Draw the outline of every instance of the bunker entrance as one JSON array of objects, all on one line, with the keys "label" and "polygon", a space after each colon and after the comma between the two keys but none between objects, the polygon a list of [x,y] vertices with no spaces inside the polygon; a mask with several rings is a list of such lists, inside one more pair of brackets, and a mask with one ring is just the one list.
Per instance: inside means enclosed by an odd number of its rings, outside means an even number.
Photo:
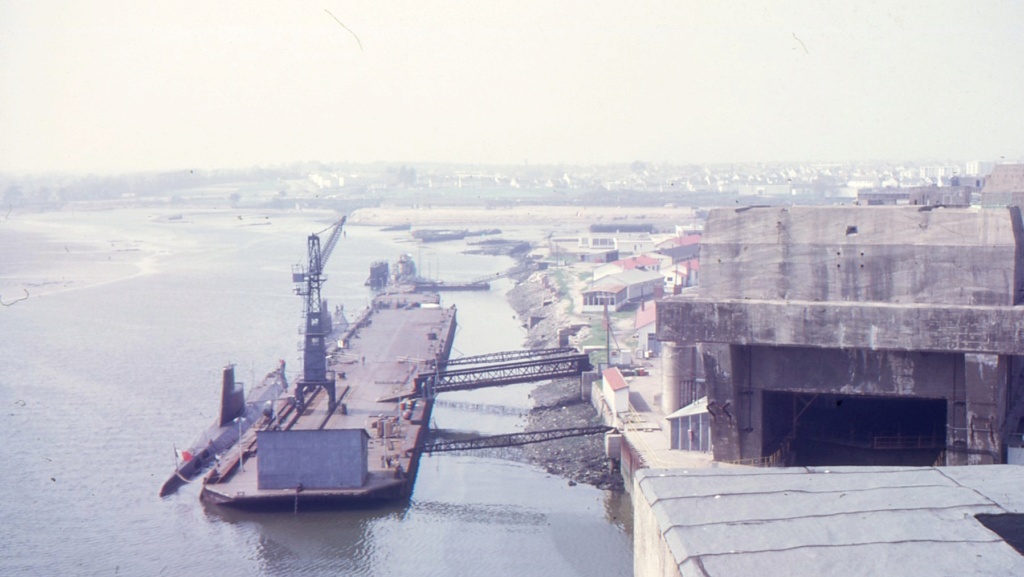
[{"label": "bunker entrance", "polygon": [[764,391],[764,456],[780,451],[787,455],[786,463],[791,466],[885,465],[928,466],[936,464],[942,456],[946,440],[947,404],[944,399],[896,398]]}]

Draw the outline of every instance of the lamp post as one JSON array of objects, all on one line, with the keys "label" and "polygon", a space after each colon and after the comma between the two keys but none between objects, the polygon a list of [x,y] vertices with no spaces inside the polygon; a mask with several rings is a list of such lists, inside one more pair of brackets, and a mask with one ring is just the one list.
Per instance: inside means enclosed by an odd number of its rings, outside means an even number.
[{"label": "lamp post", "polygon": [[240,415],[236,420],[238,424],[239,436],[238,441],[239,449],[240,469],[244,474],[244,450],[242,440],[242,424],[246,419]]}]

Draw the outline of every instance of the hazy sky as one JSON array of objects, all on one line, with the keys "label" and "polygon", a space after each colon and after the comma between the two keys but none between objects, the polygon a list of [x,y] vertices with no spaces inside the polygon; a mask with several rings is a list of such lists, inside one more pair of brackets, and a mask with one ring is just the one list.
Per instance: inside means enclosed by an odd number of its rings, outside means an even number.
[{"label": "hazy sky", "polygon": [[1024,2],[677,1],[441,0],[117,1],[0,0],[0,170],[64,169],[89,171],[237,167],[305,160],[507,163],[701,162],[888,159],[1018,159],[1024,153]]}]

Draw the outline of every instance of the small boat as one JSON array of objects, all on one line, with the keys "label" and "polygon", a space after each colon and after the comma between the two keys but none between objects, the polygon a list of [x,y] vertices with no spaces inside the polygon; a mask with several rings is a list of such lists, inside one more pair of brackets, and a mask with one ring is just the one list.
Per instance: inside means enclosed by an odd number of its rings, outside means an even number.
[{"label": "small boat", "polygon": [[420,229],[411,232],[412,237],[424,243],[460,240],[464,239],[468,233],[468,230],[436,229]]}]

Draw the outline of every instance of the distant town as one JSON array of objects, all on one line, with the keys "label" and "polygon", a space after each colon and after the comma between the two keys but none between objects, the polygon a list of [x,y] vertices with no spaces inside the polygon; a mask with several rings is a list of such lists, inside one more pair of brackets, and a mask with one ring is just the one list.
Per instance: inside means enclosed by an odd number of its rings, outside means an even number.
[{"label": "distant town", "polygon": [[736,163],[679,165],[640,161],[619,164],[587,166],[539,165],[468,166],[427,163],[388,163],[358,164],[307,162],[271,167],[207,170],[191,169],[171,171],[112,174],[0,174],[0,201],[10,208],[15,206],[47,210],[69,201],[144,199],[180,202],[215,199],[237,203],[290,206],[297,200],[329,206],[333,203],[367,205],[412,202],[485,204],[492,198],[484,192],[501,192],[502,203],[518,196],[523,203],[572,204],[585,194],[587,204],[680,205],[713,205],[731,198],[768,202],[827,203],[860,200],[873,203],[894,203],[908,198],[914,188],[964,187],[978,191],[997,162],[970,160],[954,162],[756,163]]}]

